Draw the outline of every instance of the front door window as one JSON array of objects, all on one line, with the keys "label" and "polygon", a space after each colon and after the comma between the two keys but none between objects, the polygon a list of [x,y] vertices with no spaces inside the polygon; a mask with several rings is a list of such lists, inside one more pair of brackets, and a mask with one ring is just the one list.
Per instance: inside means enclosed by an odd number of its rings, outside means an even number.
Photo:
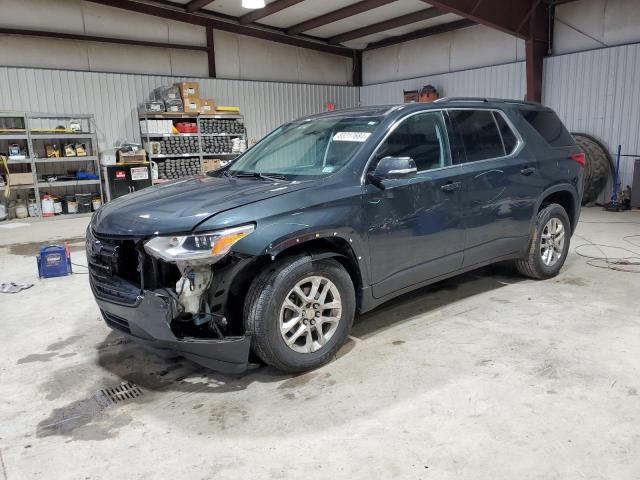
[{"label": "front door window", "polygon": [[402,121],[380,146],[376,154],[372,167],[373,170],[378,161],[385,157],[411,157],[416,164],[419,173],[447,166],[449,156],[443,119],[440,112],[427,112],[411,116]]}]

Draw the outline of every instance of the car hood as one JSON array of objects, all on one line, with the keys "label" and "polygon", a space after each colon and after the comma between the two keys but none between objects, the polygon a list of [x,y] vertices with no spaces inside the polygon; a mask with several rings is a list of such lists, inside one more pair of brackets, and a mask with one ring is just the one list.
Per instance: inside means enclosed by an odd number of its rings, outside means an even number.
[{"label": "car hood", "polygon": [[207,219],[221,212],[269,198],[290,193],[307,187],[310,182],[277,182],[258,179],[233,179],[225,177],[211,177],[204,175],[147,188],[135,193],[126,195],[105,205],[96,212],[92,221],[92,228],[98,234],[110,236],[146,236],[188,232]]}]

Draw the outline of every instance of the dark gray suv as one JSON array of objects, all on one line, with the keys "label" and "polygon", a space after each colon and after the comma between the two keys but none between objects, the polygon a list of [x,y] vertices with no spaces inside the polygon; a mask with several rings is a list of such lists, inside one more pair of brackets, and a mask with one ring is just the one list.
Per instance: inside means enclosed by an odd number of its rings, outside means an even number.
[{"label": "dark gray suv", "polygon": [[283,125],[222,170],[137,192],[107,204],[94,215],[86,235],[91,287],[108,326],[159,349],[170,350],[208,367],[227,372],[243,371],[252,353],[265,363],[286,371],[305,371],[329,362],[348,335],[355,316],[407,291],[498,261],[513,260],[521,273],[538,280],[555,276],[564,263],[580,211],[585,157],[553,111],[537,104],[504,100],[446,99],[435,103],[363,108],[320,114]]}]

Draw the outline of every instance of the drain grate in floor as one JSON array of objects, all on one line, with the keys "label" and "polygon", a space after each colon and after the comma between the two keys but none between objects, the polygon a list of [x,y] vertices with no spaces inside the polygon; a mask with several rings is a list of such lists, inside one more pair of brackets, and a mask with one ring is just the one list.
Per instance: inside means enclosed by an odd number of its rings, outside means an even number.
[{"label": "drain grate in floor", "polygon": [[110,405],[124,402],[126,401],[135,399],[143,395],[144,393],[139,386],[131,382],[125,382],[115,387],[102,389],[99,393],[105,398]]}]

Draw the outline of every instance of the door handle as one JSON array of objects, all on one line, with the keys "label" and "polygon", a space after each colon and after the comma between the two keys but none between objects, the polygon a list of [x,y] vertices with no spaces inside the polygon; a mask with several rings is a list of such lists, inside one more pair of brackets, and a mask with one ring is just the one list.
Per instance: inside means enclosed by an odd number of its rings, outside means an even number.
[{"label": "door handle", "polygon": [[445,184],[441,186],[441,190],[445,192],[451,192],[461,188],[461,182],[452,182],[450,181]]},{"label": "door handle", "polygon": [[534,173],[536,169],[533,167],[525,167],[521,169],[520,172],[523,175],[528,176]]}]

